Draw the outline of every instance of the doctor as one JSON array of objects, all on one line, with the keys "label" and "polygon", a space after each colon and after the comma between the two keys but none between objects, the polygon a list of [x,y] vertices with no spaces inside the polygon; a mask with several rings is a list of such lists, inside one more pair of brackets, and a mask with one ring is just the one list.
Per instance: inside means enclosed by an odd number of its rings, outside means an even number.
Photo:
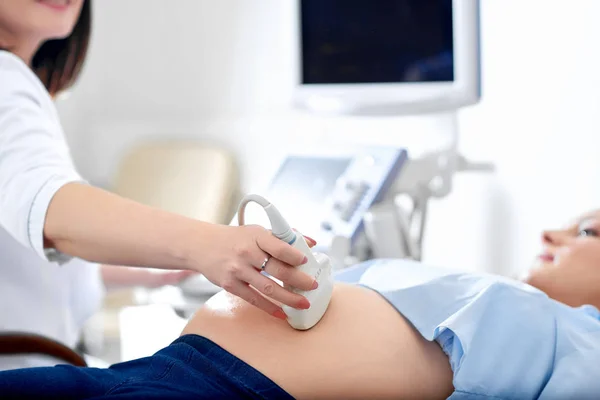
[{"label": "doctor", "polygon": [[[274,316],[285,320],[283,310],[268,298],[301,309],[310,307],[307,299],[282,288],[260,273],[261,268],[282,281],[305,290],[316,289],[316,281],[292,267],[307,262],[302,253],[274,237],[265,229],[255,226],[235,227],[205,223],[154,209],[122,198],[87,184],[74,167],[52,98],[76,81],[86,55],[91,25],[91,0],[0,0],[0,331],[24,331],[46,335],[71,347],[75,344],[82,324],[99,306],[104,283],[157,285],[178,281],[191,271],[201,273],[214,283]],[[97,266],[101,264],[137,266],[186,271],[164,276],[157,281],[144,270],[133,271],[122,267]],[[40,365],[30,359],[21,359],[3,367]]]}]

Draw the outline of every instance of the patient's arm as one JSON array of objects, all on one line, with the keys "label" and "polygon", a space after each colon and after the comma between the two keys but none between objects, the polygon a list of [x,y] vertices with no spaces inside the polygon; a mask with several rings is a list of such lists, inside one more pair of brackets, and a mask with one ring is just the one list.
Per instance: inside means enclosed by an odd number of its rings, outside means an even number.
[{"label": "patient's arm", "polygon": [[335,288],[329,309],[319,324],[310,330],[303,332],[294,330],[285,322],[271,317],[240,299],[223,292],[216,295],[197,313],[184,329],[183,334],[198,334],[213,341],[266,375],[294,397],[300,399],[322,399],[447,398],[452,392],[452,374],[447,357],[436,343],[426,341],[401,315],[378,294],[365,288],[338,284]]}]

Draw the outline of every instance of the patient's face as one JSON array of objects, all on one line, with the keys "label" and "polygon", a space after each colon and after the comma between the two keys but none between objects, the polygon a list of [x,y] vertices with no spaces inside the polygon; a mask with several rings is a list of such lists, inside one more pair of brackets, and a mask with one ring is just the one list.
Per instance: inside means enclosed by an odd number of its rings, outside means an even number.
[{"label": "patient's face", "polygon": [[591,304],[600,308],[600,212],[596,211],[585,215],[562,230],[546,231],[542,234],[543,253],[537,258],[534,266],[525,280],[530,284],[544,291],[551,297],[572,306],[579,306],[585,304]]}]

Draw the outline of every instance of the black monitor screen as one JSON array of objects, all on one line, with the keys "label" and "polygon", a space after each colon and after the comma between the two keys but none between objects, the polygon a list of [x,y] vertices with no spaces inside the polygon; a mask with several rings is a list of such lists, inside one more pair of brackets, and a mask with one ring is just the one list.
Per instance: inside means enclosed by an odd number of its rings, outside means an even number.
[{"label": "black monitor screen", "polygon": [[301,28],[302,78],[304,84],[350,84],[373,83],[431,82],[454,81],[452,0],[301,0]]}]

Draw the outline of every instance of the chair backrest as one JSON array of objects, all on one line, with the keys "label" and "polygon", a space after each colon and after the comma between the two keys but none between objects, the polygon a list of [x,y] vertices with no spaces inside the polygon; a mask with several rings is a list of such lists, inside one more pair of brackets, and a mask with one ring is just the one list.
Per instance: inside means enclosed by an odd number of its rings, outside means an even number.
[{"label": "chair backrest", "polygon": [[85,360],[80,354],[59,342],[50,338],[41,335],[24,332],[2,332],[0,335],[0,355],[15,355],[34,354],[47,356],[72,365],[85,367],[87,364]]},{"label": "chair backrest", "polygon": [[118,194],[145,204],[192,218],[213,223],[229,223],[239,196],[239,176],[237,166],[233,155],[225,149],[194,142],[179,141],[147,143],[137,146],[128,153],[118,169],[113,190]]}]

